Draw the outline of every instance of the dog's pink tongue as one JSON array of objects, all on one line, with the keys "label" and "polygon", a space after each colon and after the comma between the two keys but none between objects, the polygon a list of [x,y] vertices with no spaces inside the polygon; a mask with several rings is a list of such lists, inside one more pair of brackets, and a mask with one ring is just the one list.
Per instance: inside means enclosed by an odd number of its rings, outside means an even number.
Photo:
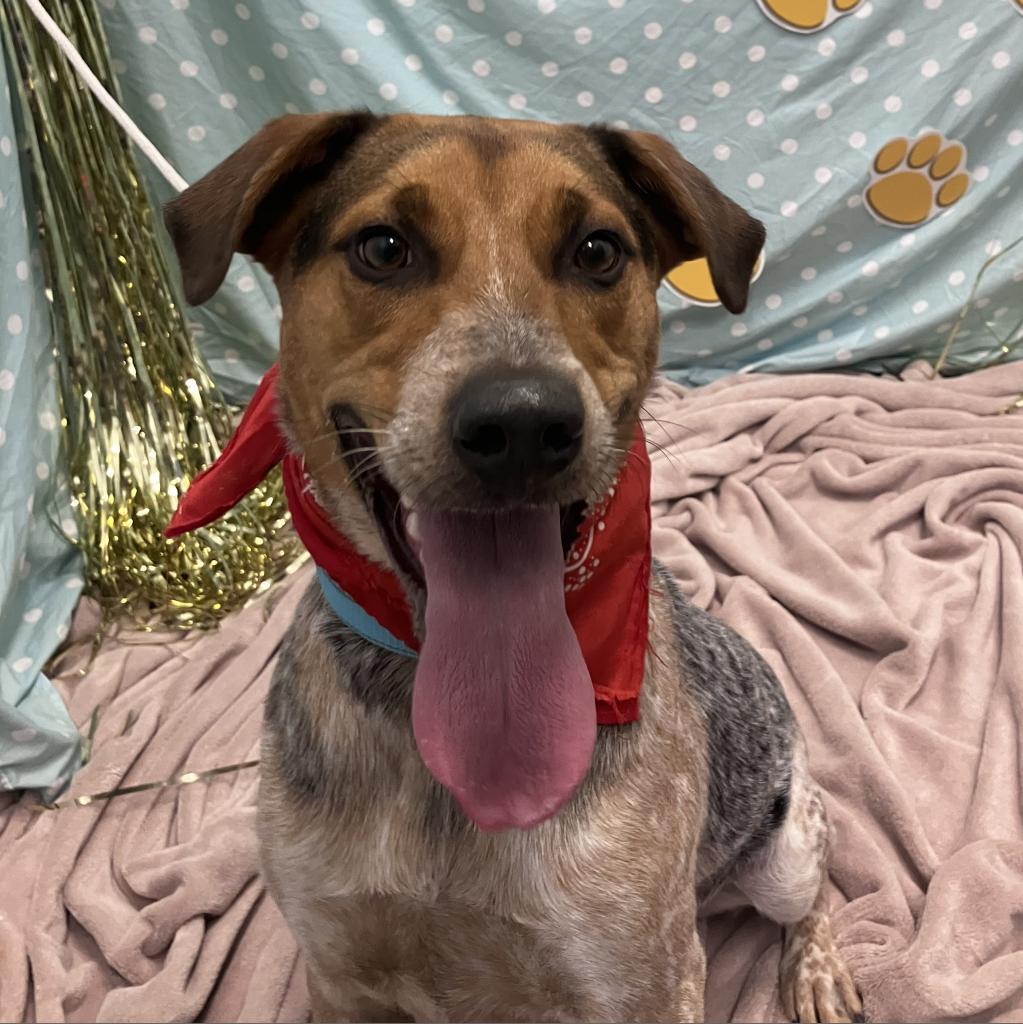
[{"label": "dog's pink tongue", "polygon": [[427,583],[426,630],[413,688],[413,727],[418,748],[428,769],[456,798],[465,812],[481,829],[527,828],[553,816],[570,798],[589,768],[596,735],[595,700],[589,674],[565,608],[559,509],[553,506],[484,515],[419,511],[420,555]]}]

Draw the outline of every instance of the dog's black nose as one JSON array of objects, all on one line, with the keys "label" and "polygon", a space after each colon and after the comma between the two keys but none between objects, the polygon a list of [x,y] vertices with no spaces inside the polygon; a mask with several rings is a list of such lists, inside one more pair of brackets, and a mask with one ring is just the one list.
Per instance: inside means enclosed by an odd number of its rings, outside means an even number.
[{"label": "dog's black nose", "polygon": [[510,372],[500,374],[488,373],[471,378],[461,388],[451,405],[450,426],[454,450],[463,463],[489,486],[504,492],[514,492],[529,483],[552,478],[570,465],[580,452],[584,421],[584,407],[577,387],[565,378],[547,373]]}]

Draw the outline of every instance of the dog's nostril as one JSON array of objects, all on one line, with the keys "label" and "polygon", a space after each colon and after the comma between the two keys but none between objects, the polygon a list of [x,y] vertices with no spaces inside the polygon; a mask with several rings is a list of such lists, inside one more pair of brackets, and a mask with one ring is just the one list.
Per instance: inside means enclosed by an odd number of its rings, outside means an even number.
[{"label": "dog's nostril", "polygon": [[578,442],[580,434],[578,429],[573,430],[569,424],[562,422],[549,425],[544,431],[542,438],[544,447],[556,453],[560,453],[569,449]]},{"label": "dog's nostril", "polygon": [[506,433],[498,424],[479,424],[466,436],[460,436],[456,438],[458,444],[472,454],[487,457],[499,455],[506,449],[508,443]]}]

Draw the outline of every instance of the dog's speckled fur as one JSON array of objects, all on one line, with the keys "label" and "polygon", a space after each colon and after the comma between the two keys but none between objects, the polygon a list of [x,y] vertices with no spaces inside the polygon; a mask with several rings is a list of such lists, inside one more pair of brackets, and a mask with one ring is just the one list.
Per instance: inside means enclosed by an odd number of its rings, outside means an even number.
[{"label": "dog's speckled fur", "polygon": [[[409,722],[415,662],[371,645],[336,620],[315,583],[304,597],[279,657],[266,709],[259,824],[266,878],[306,957],[314,1020],[685,1021],[702,1019],[705,965],[695,923],[699,900],[737,894],[787,927],[780,981],[785,1007],[804,1021],[846,1021],[861,1011],[855,989],[833,946],[824,893],[828,829],[820,796],[809,774],[804,745],[775,676],[745,640],[685,600],[668,574],[656,564],[651,581],[649,646],[638,723],[600,728],[590,773],[564,810],[536,829],[492,834],[477,830],[422,765]],[[341,114],[286,118],[273,123],[168,208],[190,300],[203,301],[218,287],[233,250],[252,252],[273,271],[282,299],[282,418],[321,503],[368,558],[398,568],[340,453],[332,409],[354,406],[369,426],[381,474],[404,499],[443,508],[485,508],[488,498],[452,456],[446,433],[447,401],[463,379],[485,367],[541,367],[571,379],[586,409],[582,450],[573,467],[527,500],[564,505],[602,494],[620,467],[656,362],[658,331],[654,292],[662,273],[681,260],[705,254],[725,306],[740,312],[764,231],[664,141],[643,133],[464,118],[383,118]],[[343,261],[353,230],[398,218],[421,241],[421,259],[386,288],[369,285]],[[563,259],[581,225],[617,231],[631,255],[614,288],[590,286]],[[402,577],[421,634],[423,587],[407,574]]]}]

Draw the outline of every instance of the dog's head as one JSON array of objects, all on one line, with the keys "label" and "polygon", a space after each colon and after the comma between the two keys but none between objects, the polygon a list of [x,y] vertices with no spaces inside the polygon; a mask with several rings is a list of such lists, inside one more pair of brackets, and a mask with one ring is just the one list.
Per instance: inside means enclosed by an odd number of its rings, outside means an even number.
[{"label": "dog's head", "polygon": [[234,251],[252,254],[272,272],[281,297],[281,405],[287,431],[303,455],[320,501],[366,554],[396,568],[416,604],[427,596],[427,632],[438,637],[441,628],[430,624],[430,602],[450,589],[464,603],[474,576],[495,577],[503,544],[517,550],[518,591],[502,590],[500,608],[476,592],[473,614],[527,615],[526,604],[542,605],[545,573],[560,581],[560,561],[586,506],[611,486],[628,450],[658,356],[659,327],[655,293],[663,274],[684,260],[705,256],[722,303],[734,313],[745,307],[751,273],[765,238],[763,228],[660,137],[642,132],[460,117],[377,116],[365,112],[287,116],[272,123],[167,207],[166,220],[180,259],[187,298],[205,302],[221,284]]}]

